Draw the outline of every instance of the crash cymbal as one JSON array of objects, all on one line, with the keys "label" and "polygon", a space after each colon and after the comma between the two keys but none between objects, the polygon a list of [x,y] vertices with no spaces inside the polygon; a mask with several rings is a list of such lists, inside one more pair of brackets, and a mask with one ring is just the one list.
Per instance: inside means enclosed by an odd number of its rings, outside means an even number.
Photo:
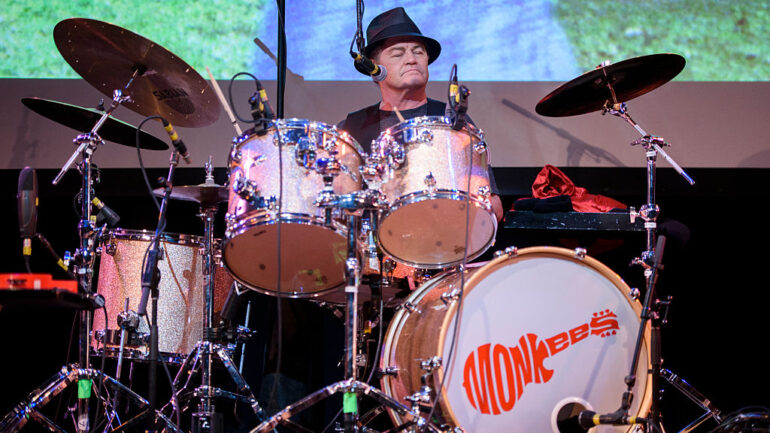
[{"label": "crash cymbal", "polygon": [[[170,198],[176,200],[191,201],[199,203],[204,207],[227,201],[228,199],[228,188],[214,183],[204,183],[204,184],[184,186],[174,186],[171,192]],[[158,188],[153,191],[154,195],[161,197],[165,194],[164,188]]]},{"label": "crash cymbal", "polygon": [[[536,107],[536,112],[544,116],[558,117],[578,115],[600,110],[609,102],[609,104],[625,102],[649,92],[671,80],[684,68],[685,60],[681,55],[666,53],[637,57],[594,69],[562,85],[539,101]],[[615,94],[615,101],[613,98],[610,85]]]},{"label": "crash cymbal", "polygon": [[[101,111],[81,107],[61,102],[34,97],[22,98],[22,103],[33,111],[60,124],[81,132],[90,132],[102,115]],[[127,123],[110,116],[106,120],[99,129],[98,134],[102,139],[123,145],[136,147],[136,136],[137,128]],[[165,150],[169,148],[167,144],[146,132],[140,131],[140,147],[149,150]]]},{"label": "crash cymbal", "polygon": [[[61,21],[55,26],[53,34],[57,48],[70,66],[90,84],[112,99],[114,90],[122,90],[133,99],[123,105],[144,116],[161,115],[174,125],[185,127],[199,127],[213,124],[220,115],[221,106],[215,94],[208,84],[194,69],[181,59],[161,46],[130,31],[106,22],[82,18],[72,18]],[[131,80],[136,72],[137,77]]]}]

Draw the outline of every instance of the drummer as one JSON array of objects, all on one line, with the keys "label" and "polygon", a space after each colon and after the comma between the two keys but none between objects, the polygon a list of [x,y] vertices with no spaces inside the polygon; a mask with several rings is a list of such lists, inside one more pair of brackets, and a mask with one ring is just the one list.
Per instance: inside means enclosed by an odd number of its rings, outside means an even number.
[{"label": "drummer", "polygon": [[[338,124],[339,128],[348,131],[369,153],[371,143],[383,131],[399,123],[398,113],[405,119],[423,116],[445,116],[447,103],[426,97],[426,88],[429,77],[428,65],[437,59],[441,51],[441,45],[434,39],[424,36],[402,7],[398,7],[382,13],[373,19],[367,28],[367,44],[362,54],[371,59],[377,64],[385,67],[387,74],[384,80],[377,82],[382,99],[379,103],[348,114],[345,120]],[[503,216],[503,208],[491,170],[489,170],[491,191],[494,193],[490,196],[491,206],[499,222]]]}]

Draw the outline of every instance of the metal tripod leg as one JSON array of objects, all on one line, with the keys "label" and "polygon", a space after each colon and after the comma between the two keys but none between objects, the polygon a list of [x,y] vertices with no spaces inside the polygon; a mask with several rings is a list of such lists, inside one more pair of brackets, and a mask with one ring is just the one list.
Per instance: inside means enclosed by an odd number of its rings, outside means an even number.
[{"label": "metal tripod leg", "polygon": [[705,413],[694,421],[682,429],[679,433],[688,433],[696,428],[709,419],[713,418],[718,425],[723,422],[721,411],[712,404],[712,402],[683,379],[667,369],[660,369],[660,376],[665,379],[685,396],[705,411]]},{"label": "metal tripod leg", "polygon": [[[261,421],[264,417],[264,412],[247,383],[238,371],[234,363],[229,356],[225,348],[218,344],[208,341],[201,341],[196,344],[196,348],[185,360],[174,381],[177,392],[177,403],[184,397],[185,402],[190,398],[199,397],[204,395],[210,398],[221,397],[239,401],[248,404]],[[205,357],[209,357],[215,354],[228,373],[238,389],[236,393],[226,391],[219,388],[204,384],[192,390],[189,389],[192,377],[196,370],[204,368],[199,360]],[[165,407],[174,403],[170,401]]]},{"label": "metal tripod leg", "polygon": [[[77,368],[77,365],[63,366],[60,371],[40,387],[31,392],[28,396],[8,413],[0,422],[0,432],[15,432],[20,430],[30,418],[40,423],[53,432],[65,432],[59,426],[39,412],[50,400],[58,395],[70,385],[81,379],[95,379],[99,382],[107,384],[123,394],[131,398],[140,407],[147,407],[149,402],[124,385],[98,370]],[[182,433],[177,428],[167,417],[156,413],[156,416],[164,422],[168,430]],[[105,405],[109,403],[110,399],[106,397],[102,399]],[[108,412],[108,420],[114,418]],[[111,413],[116,409],[111,408]],[[105,406],[105,411],[109,412]]]},{"label": "metal tripod leg", "polygon": [[352,392],[370,397],[379,403],[396,411],[409,424],[415,425],[420,430],[425,430],[435,433],[442,433],[440,429],[418,414],[378,389],[365,383],[350,379],[334,383],[317,391],[286,407],[249,432],[252,433],[264,433],[272,430],[280,424],[291,424],[290,417],[337,393],[347,393]]}]

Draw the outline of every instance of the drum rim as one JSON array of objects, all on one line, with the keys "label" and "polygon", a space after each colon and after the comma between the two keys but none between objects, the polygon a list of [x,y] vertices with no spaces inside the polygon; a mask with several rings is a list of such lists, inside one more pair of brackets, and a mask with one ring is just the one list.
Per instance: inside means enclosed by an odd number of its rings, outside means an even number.
[{"label": "drum rim", "polygon": [[[409,266],[427,269],[440,269],[458,265],[463,263],[463,261],[471,261],[483,254],[494,244],[498,227],[498,222],[491,209],[491,203],[481,199],[476,195],[457,190],[445,189],[440,189],[433,193],[428,193],[424,190],[407,194],[395,200],[393,205],[388,207],[386,211],[380,216],[380,222],[377,229],[377,245],[389,256],[399,263]],[[397,210],[408,205],[432,199],[448,199],[458,201],[469,201],[474,205],[484,211],[490,218],[492,222],[493,228],[491,236],[477,252],[469,253],[466,260],[462,258],[454,261],[438,263],[424,263],[414,262],[399,258],[392,254],[382,243],[380,233],[382,223],[390,215]]]},{"label": "drum rim", "polygon": [[[380,141],[381,138],[387,135],[393,135],[399,133],[408,128],[424,126],[436,126],[444,128],[451,128],[452,124],[452,120],[445,116],[421,116],[417,117],[411,118],[392,126],[379,134],[375,141]],[[479,141],[484,142],[485,140],[485,136],[482,130],[474,125],[466,122],[465,126],[459,131],[464,131]]]},{"label": "drum rim", "polygon": [[[155,231],[143,229],[134,229],[114,228],[107,231],[106,239],[110,240],[115,239],[121,240],[140,241],[150,242],[155,235]],[[161,232],[162,242],[180,245],[188,245],[201,246],[203,243],[203,236],[180,233]]]},{"label": "drum rim", "polygon": [[[630,298],[629,294],[628,286],[620,276],[598,260],[586,255],[581,258],[576,257],[576,251],[561,247],[545,246],[535,246],[520,249],[513,253],[502,255],[477,268],[465,269],[469,274],[466,278],[464,289],[466,294],[474,288],[490,273],[509,260],[518,261],[525,256],[536,254],[529,258],[548,257],[566,259],[589,267],[610,281],[621,293],[638,317],[643,306],[637,301]],[[406,308],[402,308],[394,316],[385,334],[382,347],[380,366],[382,370],[395,360],[391,355],[406,320],[413,313]],[[403,302],[413,302],[416,307],[422,298],[429,293],[449,275],[459,271],[455,269],[440,273],[411,293]],[[436,352],[443,357],[449,324],[456,313],[458,302],[453,302],[447,306],[447,310],[438,326],[441,330]],[[653,397],[652,382],[646,375],[644,389],[637,416],[646,416],[650,411]],[[650,356],[651,352],[651,328],[648,322],[643,333],[643,346],[647,352],[647,371],[652,368]],[[446,399],[437,401],[448,421],[458,425],[457,417]],[[383,391],[390,396],[394,396],[391,380],[396,380],[385,374],[381,380]],[[436,378],[443,378],[447,367],[443,364],[436,369]],[[399,423],[402,419],[393,410],[388,410],[389,417]],[[445,386],[441,391],[442,395],[447,395],[448,391]],[[433,379],[436,388],[440,383],[440,379]],[[456,362],[457,357],[452,357],[452,363]]]},{"label": "drum rim", "polygon": [[293,224],[317,226],[332,231],[347,239],[347,229],[340,222],[333,220],[334,227],[330,227],[324,222],[322,217],[302,213],[282,212],[280,214],[262,210],[255,210],[241,216],[226,229],[225,237],[223,240],[223,251],[229,242],[246,231],[255,227],[272,225],[276,224],[280,221],[281,224]]},{"label": "drum rim", "polygon": [[[319,129],[326,133],[333,135],[336,137],[341,138],[355,150],[362,161],[366,154],[361,144],[357,142],[353,136],[346,131],[338,128],[336,125],[314,120],[299,118],[289,118],[287,119],[274,119],[268,122],[264,130],[270,132],[282,128],[296,128],[309,125],[314,126],[321,126],[321,128],[310,128],[313,129]],[[233,138],[233,146],[238,147],[244,144],[257,134],[253,128],[246,131],[241,135]]]}]

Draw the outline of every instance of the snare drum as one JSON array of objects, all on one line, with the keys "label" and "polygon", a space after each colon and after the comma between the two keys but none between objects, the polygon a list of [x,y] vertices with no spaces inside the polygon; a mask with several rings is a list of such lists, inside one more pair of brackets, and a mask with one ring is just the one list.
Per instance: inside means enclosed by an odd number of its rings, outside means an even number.
[{"label": "snare drum", "polygon": [[[325,187],[324,170],[331,167],[330,160],[339,162],[339,173],[333,177],[332,187],[335,194],[346,194],[361,189],[359,169],[362,163],[362,150],[359,144],[344,131],[339,131],[333,126],[301,119],[278,120],[273,122],[267,130],[248,134],[236,140],[230,156],[230,186],[225,247],[223,253],[224,263],[235,278],[247,287],[266,294],[293,297],[315,297],[344,285],[344,265],[347,255],[346,236],[347,230],[343,222],[334,216],[327,221],[324,208],[317,206],[316,202]],[[278,276],[278,238],[280,232],[280,286]]]},{"label": "snare drum", "polygon": [[[158,307],[158,328],[159,351],[171,359],[180,359],[192,352],[196,344],[202,337],[205,308],[204,258],[202,254],[203,241],[201,237],[182,234],[164,234],[160,244],[163,251],[162,260],[157,261],[160,272]],[[109,322],[106,333],[94,332],[102,337],[94,339],[94,347],[106,348],[108,356],[116,355],[119,339],[118,314],[124,311],[125,299],[129,297],[129,309],[136,312],[140,303],[142,292],[141,282],[143,259],[154,235],[154,231],[113,229],[105,239],[100,258],[98,282],[98,293],[104,296]],[[145,320],[140,320],[135,340],[127,342],[126,349],[134,358],[146,358],[149,354],[148,340],[149,329]],[[214,311],[220,311],[233,280],[223,268],[215,266]],[[94,331],[104,330],[104,315],[96,313],[94,317]],[[148,317],[152,312],[152,306],[148,303]]]},{"label": "snare drum", "polygon": [[[488,172],[488,153],[482,132],[470,124],[458,131],[452,129],[450,119],[443,117],[428,116],[410,119],[383,132],[374,142],[371,161],[377,166],[370,170],[381,173],[381,189],[390,205],[382,216],[377,234],[379,244],[385,253],[406,264],[416,267],[438,269],[463,262],[467,242],[467,260],[472,260],[482,254],[494,242],[497,224],[489,198],[491,193]],[[468,236],[466,241],[466,224]]]},{"label": "snare drum", "polygon": [[[464,294],[455,346],[452,351],[461,282],[460,272],[448,272],[424,284],[409,297],[389,325],[382,353],[383,390],[398,401],[420,393],[422,385],[429,385],[432,399],[447,374],[435,412],[441,422],[461,427],[470,432],[565,432],[561,428],[583,409],[606,413],[616,410],[626,387],[624,379],[631,365],[640,324],[640,304],[629,297],[629,288],[618,275],[599,262],[576,251],[553,247],[533,247],[496,258],[482,267],[466,270]],[[644,416],[649,410],[652,392],[646,373],[650,367],[650,327],[645,330],[630,415]],[[597,432],[629,431],[630,427],[598,426]],[[391,418],[399,426],[403,421],[396,411],[390,411]]]}]

